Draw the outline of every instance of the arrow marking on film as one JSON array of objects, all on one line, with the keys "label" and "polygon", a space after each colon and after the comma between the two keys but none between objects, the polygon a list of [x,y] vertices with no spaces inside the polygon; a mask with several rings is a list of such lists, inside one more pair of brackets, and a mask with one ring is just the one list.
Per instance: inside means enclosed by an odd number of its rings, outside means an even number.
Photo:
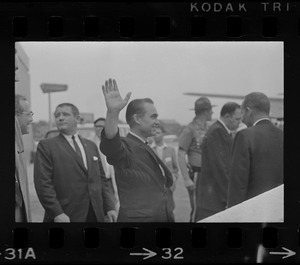
[{"label": "arrow marking on film", "polygon": [[142,259],[144,260],[155,256],[156,255],[158,254],[154,252],[145,248],[142,249],[148,253],[130,253],[130,255],[135,256],[146,256]]},{"label": "arrow marking on film", "polygon": [[274,255],[285,255],[287,256],[283,256],[282,259],[284,259],[292,256],[296,254],[297,253],[286,248],[282,247],[282,249],[283,249],[287,252],[269,252],[269,254]]}]

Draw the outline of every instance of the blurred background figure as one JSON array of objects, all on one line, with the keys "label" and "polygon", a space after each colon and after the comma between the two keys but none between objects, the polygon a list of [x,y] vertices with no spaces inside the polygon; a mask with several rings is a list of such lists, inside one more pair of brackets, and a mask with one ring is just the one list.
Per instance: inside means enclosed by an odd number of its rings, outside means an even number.
[{"label": "blurred background figure", "polygon": [[151,145],[151,147],[158,156],[165,164],[168,168],[172,174],[173,178],[173,185],[167,189],[169,204],[173,214],[173,218],[175,219],[174,214],[175,204],[174,200],[173,193],[176,187],[176,183],[178,178],[179,169],[176,152],[175,148],[166,144],[164,140],[165,130],[164,128],[160,123],[155,130],[155,133],[153,137],[153,141]]},{"label": "blurred background figure", "polygon": [[[15,159],[15,196],[16,200],[15,207],[15,222],[31,222],[30,204],[27,171],[26,160],[24,156],[24,146],[23,142],[22,135],[28,134],[30,129],[30,124],[32,123],[33,119],[32,120],[33,113],[31,110],[29,103],[25,97],[20,95],[15,95]],[[17,76],[15,78],[16,82],[18,81]]]},{"label": "blurred background figure", "polygon": [[213,112],[211,103],[209,99],[205,97],[201,97],[195,101],[195,106],[193,110],[195,111],[195,116],[192,122],[187,125],[179,135],[179,143],[178,160],[181,172],[184,179],[184,183],[187,189],[189,194],[191,210],[190,217],[190,222],[194,222],[195,208],[195,185],[197,177],[201,170],[201,166],[202,144],[203,138],[207,130],[207,121],[211,121]]},{"label": "blurred background figure", "polygon": [[195,220],[196,222],[218,212],[225,210],[227,203],[228,183],[231,158],[231,151],[233,143],[233,134],[237,129],[242,119],[241,106],[234,102],[228,102],[222,107],[219,119],[214,123],[210,127],[206,133],[202,143],[202,169],[196,183],[196,207]]},{"label": "blurred background figure", "polygon": [[106,156],[102,153],[100,149],[101,137],[101,133],[103,129],[105,126],[105,118],[101,117],[94,121],[94,125],[95,135],[91,138],[89,139],[91,140],[97,145],[99,152],[104,172],[107,179],[109,179],[112,186],[113,191],[114,189],[116,209],[116,210],[118,214],[120,203],[119,205],[119,201],[117,187],[115,179],[115,174],[113,166],[108,163],[106,159]]}]

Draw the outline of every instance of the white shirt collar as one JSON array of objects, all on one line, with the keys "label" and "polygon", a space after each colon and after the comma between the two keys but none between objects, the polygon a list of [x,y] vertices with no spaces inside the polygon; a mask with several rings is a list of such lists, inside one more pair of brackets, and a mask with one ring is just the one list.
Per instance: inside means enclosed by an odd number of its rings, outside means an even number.
[{"label": "white shirt collar", "polygon": [[219,118],[218,120],[223,126],[225,128],[229,135],[233,132],[230,130],[229,129],[223,121]]},{"label": "white shirt collar", "polygon": [[[79,134],[77,132],[74,134],[75,139],[76,143],[77,143],[80,150],[82,154],[83,162],[86,168],[87,168],[87,160],[85,151],[82,143],[79,138]],[[75,151],[76,149],[73,143],[72,137],[73,135],[69,135],[65,134],[62,133],[62,134],[68,142],[72,147]]]},{"label": "white shirt collar", "polygon": [[128,132],[133,135],[135,137],[142,141],[143,143],[147,143],[147,141],[146,141],[139,136],[137,135],[131,131]]},{"label": "white shirt collar", "polygon": [[[63,133],[61,134],[67,139],[72,139],[72,135],[68,135]],[[79,138],[77,131],[74,135],[75,139],[79,139]]]},{"label": "white shirt collar", "polygon": [[268,118],[262,118],[258,120],[252,125],[254,126],[259,122],[263,120],[271,120]]}]

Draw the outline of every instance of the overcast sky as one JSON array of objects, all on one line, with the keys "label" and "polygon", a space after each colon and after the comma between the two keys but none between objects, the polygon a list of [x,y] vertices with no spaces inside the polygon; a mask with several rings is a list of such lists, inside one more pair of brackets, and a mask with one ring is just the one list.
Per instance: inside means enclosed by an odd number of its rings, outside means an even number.
[{"label": "overcast sky", "polygon": [[[254,91],[259,91],[264,93],[268,96],[274,97],[283,92],[283,42],[277,42],[22,42],[21,44],[29,58],[31,94],[31,103],[34,114],[34,121],[48,120],[48,95],[43,94],[40,87],[41,83],[67,84],[69,89],[65,92],[59,92],[51,94],[52,112],[59,103],[68,102],[75,104],[81,112],[87,112],[94,113],[94,117],[105,116],[106,109],[101,87],[108,78],[116,79],[120,92],[123,97],[130,91],[132,92],[131,99],[149,97],[153,99],[161,119],[174,119],[183,124],[187,124],[194,116],[194,112],[188,109],[192,108],[197,97],[182,95],[186,92],[195,92],[245,95]],[[210,98],[212,103],[218,105],[214,109],[213,118],[218,118],[222,105],[226,103],[229,99]],[[120,119],[125,120],[125,108],[121,113]]]}]

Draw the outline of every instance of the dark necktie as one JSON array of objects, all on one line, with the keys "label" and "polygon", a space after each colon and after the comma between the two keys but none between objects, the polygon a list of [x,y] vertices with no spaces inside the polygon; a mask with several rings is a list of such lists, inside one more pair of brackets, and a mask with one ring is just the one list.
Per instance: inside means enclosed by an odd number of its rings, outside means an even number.
[{"label": "dark necktie", "polygon": [[77,154],[78,154],[82,161],[83,163],[83,159],[82,154],[78,145],[76,141],[75,142],[75,137],[76,136],[72,135],[72,138],[75,149]]}]

